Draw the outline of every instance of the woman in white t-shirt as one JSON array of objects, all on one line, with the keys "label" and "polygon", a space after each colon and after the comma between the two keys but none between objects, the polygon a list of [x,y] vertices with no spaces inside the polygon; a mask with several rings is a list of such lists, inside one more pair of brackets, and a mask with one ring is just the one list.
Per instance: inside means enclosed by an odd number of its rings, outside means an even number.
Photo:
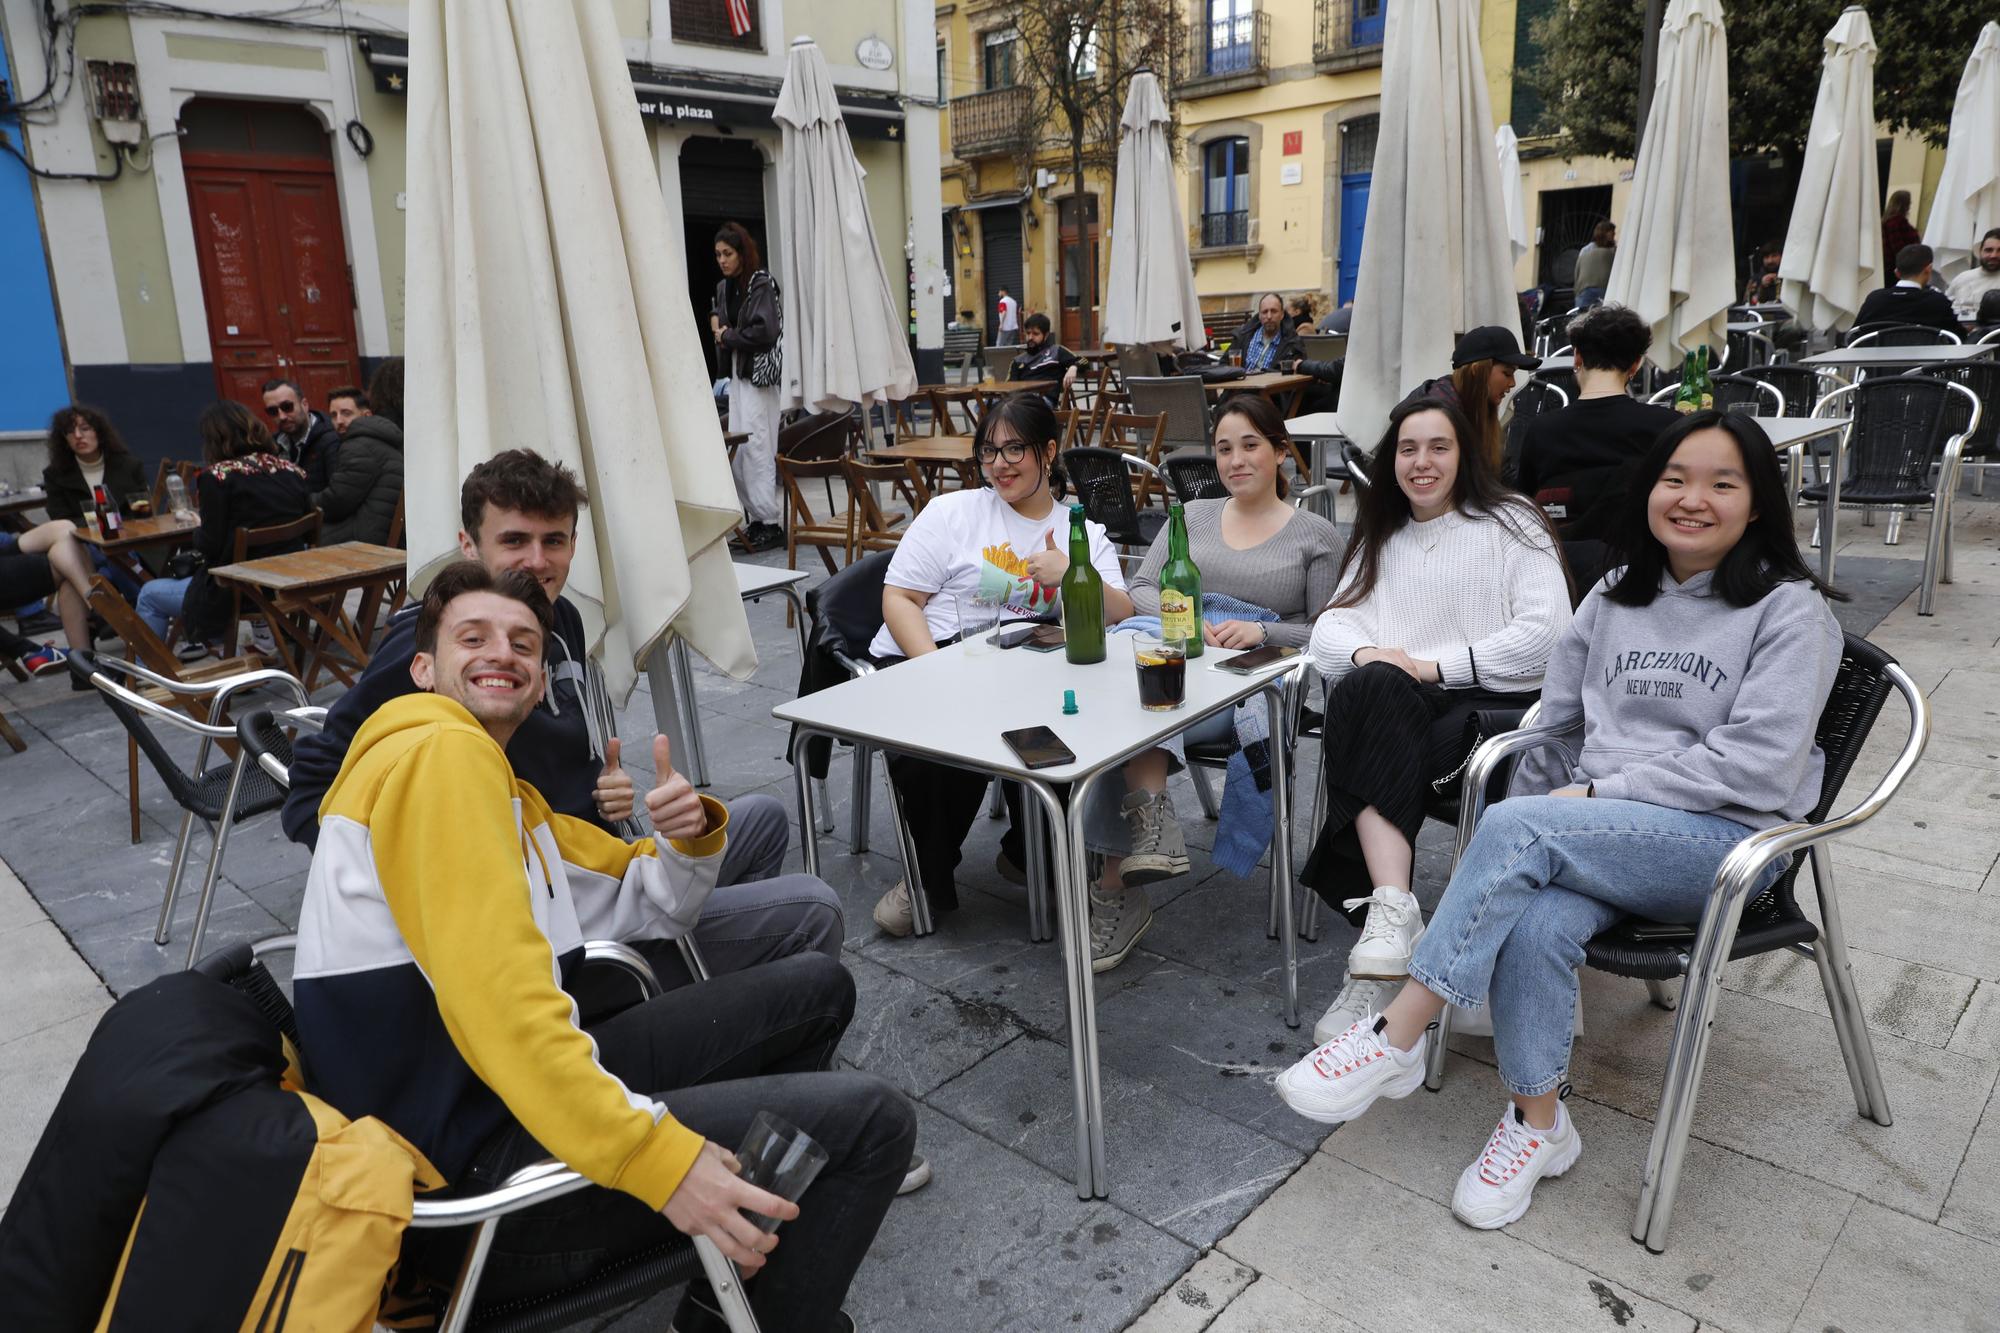
[{"label": "woman in white t-shirt", "polygon": [[[868,650],[883,666],[934,651],[966,631],[988,628],[1003,617],[1053,618],[1059,610],[1059,587],[1067,566],[1068,515],[1056,501],[1065,484],[1057,459],[1061,429],[1054,411],[1038,393],[1019,393],[1002,400],[983,415],[974,447],[986,485],[938,495],[917,515],[899,543],[885,578],[882,627]],[[988,779],[962,769],[907,755],[892,757],[888,764],[917,853],[917,869],[933,913],[948,912],[958,906],[954,877],[962,845],[984,798]],[[1103,579],[1105,623],[1123,620],[1134,611],[1113,549],[1101,525],[1087,522],[1091,563]],[[908,936],[913,930],[909,885],[900,882],[875,905],[874,920],[887,935]],[[1005,791],[1013,821],[1002,845],[1001,872],[1016,879],[1026,862],[1017,790],[1009,783]]]}]

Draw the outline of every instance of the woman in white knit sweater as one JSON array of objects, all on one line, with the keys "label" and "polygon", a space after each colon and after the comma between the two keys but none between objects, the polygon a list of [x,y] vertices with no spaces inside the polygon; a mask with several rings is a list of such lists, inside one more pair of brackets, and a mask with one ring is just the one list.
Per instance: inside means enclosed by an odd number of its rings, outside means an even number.
[{"label": "woman in white knit sweater", "polygon": [[1301,877],[1328,901],[1367,913],[1361,938],[1349,955],[1350,984],[1319,1025],[1337,1032],[1353,1019],[1347,1010],[1382,998],[1372,985],[1405,977],[1411,949],[1422,928],[1419,904],[1411,891],[1415,839],[1434,785],[1458,771],[1471,747],[1473,714],[1481,708],[1524,708],[1534,701],[1554,645],[1571,619],[1570,587],[1556,539],[1537,507],[1504,488],[1479,449],[1463,447],[1474,435],[1462,412],[1438,399],[1420,398],[1398,406],[1372,460],[1333,600],[1315,624],[1309,648],[1328,691],[1322,759],[1328,788],[1327,815]]}]

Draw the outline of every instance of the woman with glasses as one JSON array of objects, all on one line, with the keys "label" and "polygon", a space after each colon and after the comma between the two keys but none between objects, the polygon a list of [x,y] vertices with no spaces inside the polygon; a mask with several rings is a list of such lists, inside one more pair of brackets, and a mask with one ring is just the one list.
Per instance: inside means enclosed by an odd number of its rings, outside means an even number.
[{"label": "woman with glasses", "polygon": [[[194,543],[205,565],[191,577],[154,579],[141,587],[136,606],[140,618],[163,640],[174,617],[186,614],[188,642],[179,653],[184,660],[196,660],[223,647],[218,641],[225,630],[228,600],[209,580],[205,570],[231,562],[237,529],[282,525],[312,512],[310,485],[304,468],[281,457],[267,427],[238,402],[218,401],[204,411],[199,422],[206,468],[198,475],[195,488],[200,520]],[[259,549],[259,556],[284,553],[290,546]]]},{"label": "woman with glasses", "polygon": [[[888,566],[883,594],[883,625],[868,650],[881,666],[934,652],[967,632],[987,630],[1001,618],[1056,618],[1061,580],[1068,567],[1069,515],[1058,501],[1066,484],[1056,460],[1061,429],[1054,411],[1038,393],[1019,393],[1001,400],[981,418],[974,449],[985,485],[935,496],[913,519]],[[989,779],[965,770],[910,756],[896,756],[888,764],[917,853],[917,867],[933,913],[947,913],[958,906],[954,879],[962,844],[982,803]],[[1115,622],[1133,614],[1116,555],[1101,525],[1087,522],[1091,563],[1103,580],[1105,622]],[[888,935],[900,937],[913,933],[910,887],[901,881],[876,904],[873,920]],[[1020,883],[1026,861],[1017,791],[1009,784],[1006,792],[1013,823],[1002,844],[1000,872]],[[995,727],[1005,728],[1005,699],[995,699]]]}]

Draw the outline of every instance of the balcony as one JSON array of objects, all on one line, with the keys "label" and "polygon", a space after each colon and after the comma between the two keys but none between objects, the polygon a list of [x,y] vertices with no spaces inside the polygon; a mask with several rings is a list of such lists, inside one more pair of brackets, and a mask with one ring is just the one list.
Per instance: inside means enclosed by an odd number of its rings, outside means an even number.
[{"label": "balcony", "polygon": [[1329,73],[1378,66],[1382,63],[1386,6],[1391,0],[1315,0],[1314,62],[1319,71]]},{"label": "balcony", "polygon": [[953,98],[950,107],[950,148],[956,156],[963,158],[1012,152],[1026,139],[1030,91],[1024,86],[1011,86]]},{"label": "balcony", "polygon": [[1249,214],[1247,210],[1225,212],[1203,213],[1201,217],[1200,247],[1204,249],[1220,247],[1241,247],[1249,244]]},{"label": "balcony", "polygon": [[1182,62],[1179,90],[1184,97],[1207,96],[1264,86],[1268,81],[1270,65],[1270,22],[1268,13],[1260,11],[1247,15],[1192,24],[1189,46]]}]

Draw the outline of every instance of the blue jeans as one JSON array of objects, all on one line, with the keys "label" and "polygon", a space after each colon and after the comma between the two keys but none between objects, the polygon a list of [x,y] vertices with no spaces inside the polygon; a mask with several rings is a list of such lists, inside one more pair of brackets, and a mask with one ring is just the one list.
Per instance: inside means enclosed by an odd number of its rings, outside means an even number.
[{"label": "blue jeans", "polygon": [[181,613],[190,578],[156,578],[140,587],[135,609],[141,620],[158,636],[164,640],[173,619]]},{"label": "blue jeans", "polygon": [[[1093,787],[1085,813],[1085,841],[1089,850],[1105,855],[1126,856],[1132,849],[1131,830],[1122,811],[1123,800],[1131,789],[1122,779],[1122,771],[1117,774],[1106,773]],[[1228,709],[1197,722],[1181,733],[1179,739],[1184,744],[1212,744],[1235,738],[1235,710]]]},{"label": "blue jeans", "polygon": [[[1410,977],[1461,1007],[1489,1004],[1502,1083],[1515,1095],[1536,1096],[1559,1087],[1568,1069],[1579,969],[1588,940],[1629,914],[1669,923],[1698,921],[1725,856],[1752,830],[1728,819],[1635,801],[1529,796],[1500,801],[1485,814],[1411,959]],[[1782,860],[1767,872],[1765,884],[1782,871]]]},{"label": "blue jeans", "polygon": [[1596,286],[1582,288],[1576,295],[1576,306],[1581,309],[1586,309],[1596,306],[1604,301],[1607,288]]}]

